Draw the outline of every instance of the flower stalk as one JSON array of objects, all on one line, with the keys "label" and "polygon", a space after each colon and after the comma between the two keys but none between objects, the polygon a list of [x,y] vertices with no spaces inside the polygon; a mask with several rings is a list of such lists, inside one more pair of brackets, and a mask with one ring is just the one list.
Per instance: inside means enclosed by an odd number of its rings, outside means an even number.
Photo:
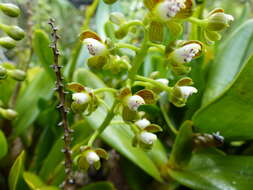
[{"label": "flower stalk", "polygon": [[68,125],[67,115],[68,111],[68,110],[65,104],[65,94],[63,82],[63,78],[61,72],[61,68],[63,67],[59,65],[59,57],[60,53],[58,47],[57,48],[57,43],[60,37],[58,36],[57,32],[58,30],[53,19],[50,19],[49,23],[48,23],[51,27],[52,31],[51,36],[52,34],[52,43],[51,47],[53,52],[54,58],[54,62],[52,66],[56,76],[56,91],[58,92],[60,103],[57,107],[58,108],[61,115],[62,121],[58,125],[63,126],[64,132],[64,139],[63,137],[64,142],[64,146],[63,151],[65,158],[65,169],[66,175],[65,180],[63,184],[63,189],[66,190],[70,190],[74,183],[72,168],[71,147],[71,130]]}]

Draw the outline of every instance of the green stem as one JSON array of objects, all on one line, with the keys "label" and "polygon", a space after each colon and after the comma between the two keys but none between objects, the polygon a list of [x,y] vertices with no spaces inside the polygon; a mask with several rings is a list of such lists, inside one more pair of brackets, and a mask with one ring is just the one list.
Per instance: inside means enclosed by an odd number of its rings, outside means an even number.
[{"label": "green stem", "polygon": [[103,105],[106,109],[108,112],[110,109],[110,108],[103,99],[99,98],[98,97],[98,102]]},{"label": "green stem", "polygon": [[141,49],[133,45],[125,43],[118,43],[114,45],[116,46],[114,47],[119,48],[127,48],[137,52],[138,51]]},{"label": "green stem", "polygon": [[167,86],[155,80],[145,77],[137,75],[135,78],[135,79],[143,81],[148,82],[156,86],[157,86],[163,90],[169,92],[167,93],[171,93],[173,89],[173,88]]},{"label": "green stem", "polygon": [[109,92],[116,93],[119,91],[113,88],[105,88],[107,87],[103,88],[95,89],[94,92],[95,94],[105,92]]},{"label": "green stem", "polygon": [[107,114],[106,117],[100,127],[96,129],[96,130],[90,138],[87,145],[90,146],[92,146],[97,137],[103,132],[110,123],[113,118],[115,115],[114,110],[117,104],[117,101],[115,100],[110,110]]},{"label": "green stem", "polygon": [[204,27],[206,24],[206,20],[202,20],[195,17],[190,17],[186,19],[188,21],[201,27]]},{"label": "green stem", "polygon": [[160,104],[161,111],[165,120],[165,121],[171,130],[176,136],[178,133],[177,129],[175,128],[166,112],[164,105]]}]

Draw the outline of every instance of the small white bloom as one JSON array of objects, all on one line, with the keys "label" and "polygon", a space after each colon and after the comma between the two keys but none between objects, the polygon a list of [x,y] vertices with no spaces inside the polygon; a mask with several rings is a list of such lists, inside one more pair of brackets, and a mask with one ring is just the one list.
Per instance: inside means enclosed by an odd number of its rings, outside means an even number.
[{"label": "small white bloom", "polygon": [[233,16],[228,14],[224,14],[226,19],[227,19],[228,22],[230,22],[234,21],[234,17]]},{"label": "small white bloom", "polygon": [[132,95],[134,96],[129,97],[128,101],[128,105],[129,109],[134,110],[132,111],[137,111],[139,106],[145,104],[145,103],[144,99],[140,96],[136,95]]},{"label": "small white bloom", "polygon": [[107,50],[106,46],[102,43],[97,40],[96,40],[92,38],[88,38],[84,40],[84,43],[87,44],[87,48],[90,54],[94,56],[102,56],[106,54]]},{"label": "small white bloom", "polygon": [[91,152],[88,152],[86,158],[87,162],[91,165],[96,162],[100,160],[99,156],[93,151],[89,151]]},{"label": "small white bloom", "polygon": [[161,83],[162,84],[166,86],[168,86],[169,82],[170,81],[164,78],[159,78],[161,79],[156,79],[156,81]]},{"label": "small white bloom", "polygon": [[186,99],[191,95],[194,93],[197,93],[199,91],[197,89],[191,86],[181,86],[179,87],[181,92],[185,99]]},{"label": "small white bloom", "polygon": [[156,10],[157,14],[162,21],[167,21],[176,16],[176,15],[180,10],[185,8],[185,0],[165,0],[157,5]]},{"label": "small white bloom", "polygon": [[135,122],[135,123],[139,128],[143,129],[147,127],[147,126],[151,124],[150,121],[144,118],[145,119],[141,119]]},{"label": "small white bloom", "polygon": [[142,132],[141,132],[140,136],[140,140],[144,143],[150,145],[152,145],[155,141],[156,139],[157,141],[157,136],[155,134],[148,132],[144,131]]},{"label": "small white bloom", "polygon": [[90,101],[90,96],[86,93],[75,93],[72,95],[72,99],[79,104],[84,104]]},{"label": "small white bloom", "polygon": [[201,47],[200,44],[196,43],[190,43],[192,44],[188,44],[182,47],[175,50],[173,56],[174,61],[176,61],[178,63],[187,63],[191,61],[192,61],[193,58],[201,51]]}]

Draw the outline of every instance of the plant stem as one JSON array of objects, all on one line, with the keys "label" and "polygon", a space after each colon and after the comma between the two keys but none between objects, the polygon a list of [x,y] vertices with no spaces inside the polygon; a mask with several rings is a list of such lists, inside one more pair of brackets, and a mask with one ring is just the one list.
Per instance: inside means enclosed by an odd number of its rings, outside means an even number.
[{"label": "plant stem", "polygon": [[107,92],[117,93],[117,90],[113,88],[105,88],[107,87],[103,88],[95,89],[94,91],[95,95],[96,93]]},{"label": "plant stem", "polygon": [[169,92],[169,94],[172,90],[172,88],[165,85],[155,80],[145,77],[137,75],[135,78],[135,79],[143,81],[148,82],[156,86],[157,86],[165,91]]},{"label": "plant stem", "polygon": [[97,137],[103,132],[110,123],[113,118],[115,115],[114,110],[117,104],[117,100],[115,100],[110,110],[107,114],[103,122],[100,127],[96,129],[96,130],[90,138],[87,145],[90,146],[92,146]]},{"label": "plant stem", "polygon": [[133,45],[125,43],[118,43],[114,45],[116,46],[114,47],[119,48],[127,48],[137,52],[138,51],[141,49]]},{"label": "plant stem", "polygon": [[175,128],[166,112],[164,105],[160,104],[161,111],[165,120],[165,121],[171,130],[176,136],[178,133],[177,129]]},{"label": "plant stem", "polygon": [[204,20],[199,19],[195,17],[190,17],[186,19],[188,21],[194,24],[196,24],[201,27],[204,27],[206,23],[206,21]]},{"label": "plant stem", "polygon": [[52,30],[52,45],[51,47],[53,51],[54,59],[54,63],[52,66],[56,76],[56,89],[58,93],[60,101],[60,103],[57,107],[59,110],[61,115],[62,121],[58,124],[63,126],[64,130],[64,139],[63,137],[64,142],[64,146],[63,150],[65,159],[65,169],[66,175],[63,187],[64,190],[69,190],[73,187],[74,183],[72,168],[71,149],[71,134],[70,136],[71,131],[68,125],[67,116],[68,111],[66,106],[65,103],[65,94],[62,75],[61,72],[61,68],[62,68],[59,64],[59,56],[60,54],[58,49],[57,44],[59,37],[57,33],[57,29],[55,25],[54,19],[50,19],[49,24],[51,26]]}]

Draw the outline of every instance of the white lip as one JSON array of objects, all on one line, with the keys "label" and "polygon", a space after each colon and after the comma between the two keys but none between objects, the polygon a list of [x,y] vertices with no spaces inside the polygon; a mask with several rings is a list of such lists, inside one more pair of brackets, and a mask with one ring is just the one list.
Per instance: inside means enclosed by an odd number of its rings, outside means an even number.
[{"label": "white lip", "polygon": [[84,44],[85,43],[90,54],[94,56],[101,56],[106,54],[107,50],[105,45],[97,40],[96,40],[92,38],[88,38],[84,40]]}]

